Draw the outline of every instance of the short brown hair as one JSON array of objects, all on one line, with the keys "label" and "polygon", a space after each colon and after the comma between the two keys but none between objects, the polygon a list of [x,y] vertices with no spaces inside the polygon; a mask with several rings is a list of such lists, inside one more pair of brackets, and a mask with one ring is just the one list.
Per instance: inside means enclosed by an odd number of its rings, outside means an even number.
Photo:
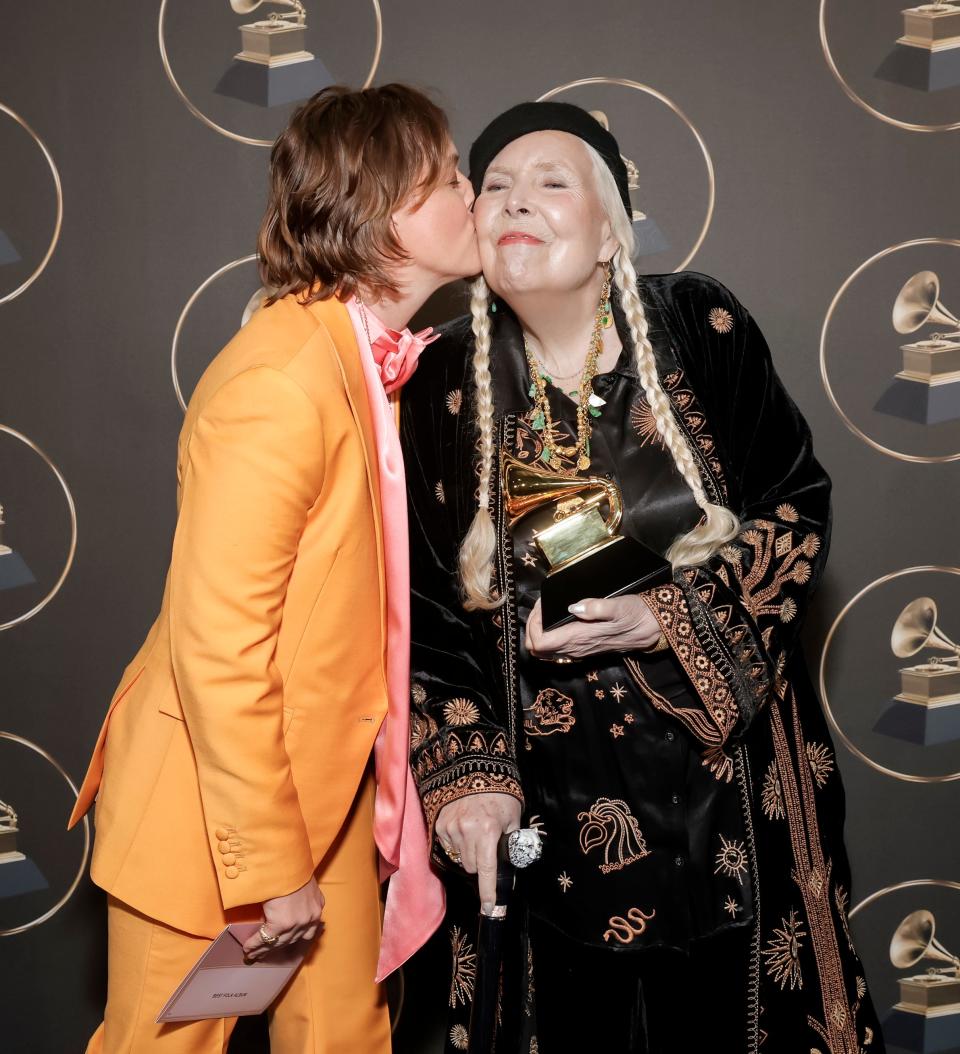
[{"label": "short brown hair", "polygon": [[319,284],[306,303],[336,295],[345,300],[362,283],[373,297],[399,293],[386,268],[407,258],[393,230],[391,217],[402,205],[424,201],[443,177],[448,160],[449,126],[445,113],[422,92],[401,83],[355,91],[339,85],[323,89],[298,108],[271,150],[269,200],[257,239],[261,280],[272,293],[268,303]]}]

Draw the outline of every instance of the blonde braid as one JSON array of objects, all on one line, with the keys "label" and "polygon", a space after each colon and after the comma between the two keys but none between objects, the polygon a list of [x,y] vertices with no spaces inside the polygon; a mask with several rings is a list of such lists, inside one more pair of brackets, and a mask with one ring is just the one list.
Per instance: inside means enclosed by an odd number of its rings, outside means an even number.
[{"label": "blonde braid", "polygon": [[491,329],[489,313],[489,288],[482,276],[471,285],[472,326],[475,342],[473,362],[475,383],[476,425],[480,440],[479,487],[478,509],[460,548],[459,559],[461,586],[464,596],[464,607],[468,610],[493,610],[504,602],[493,594],[494,565],[493,560],[496,544],[496,532],[490,511],[492,474],[494,466],[494,408],[490,367]]},{"label": "blonde braid", "polygon": [[634,237],[632,223],[624,208],[614,177],[596,150],[585,144],[592,161],[600,199],[619,247],[614,256],[614,277],[635,351],[638,374],[659,433],[680,474],[689,487],[697,504],[704,513],[704,518],[695,528],[675,538],[665,554],[675,567],[700,565],[740,532],[740,523],[733,511],[709,501],[690,443],[674,417],[672,405],[660,383],[654,352],[648,337],[648,320],[637,290],[637,275],[631,259],[634,249]]}]

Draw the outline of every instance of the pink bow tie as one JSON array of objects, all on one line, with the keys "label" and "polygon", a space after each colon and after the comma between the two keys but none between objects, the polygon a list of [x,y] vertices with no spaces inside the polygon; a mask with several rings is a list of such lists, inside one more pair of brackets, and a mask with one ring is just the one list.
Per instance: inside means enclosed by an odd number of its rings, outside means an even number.
[{"label": "pink bow tie", "polygon": [[439,338],[440,334],[433,334],[432,326],[414,334],[407,328],[395,338],[391,332],[382,333],[372,344],[372,352],[379,371],[384,390],[388,395],[403,386],[414,373],[419,358],[425,347]]}]

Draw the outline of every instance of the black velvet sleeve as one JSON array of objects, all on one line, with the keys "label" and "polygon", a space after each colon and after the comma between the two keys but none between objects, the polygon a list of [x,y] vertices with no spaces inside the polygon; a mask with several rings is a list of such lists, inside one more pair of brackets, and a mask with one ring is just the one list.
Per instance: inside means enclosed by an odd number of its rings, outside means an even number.
[{"label": "black velvet sleeve", "polygon": [[523,800],[515,758],[507,732],[502,675],[491,658],[501,653],[488,637],[495,616],[465,612],[458,590],[457,552],[472,513],[476,477],[472,466],[473,429],[464,392],[464,354],[456,334],[448,333],[425,353],[417,373],[404,390],[401,412],[401,435],[408,486],[411,565],[411,675],[412,685],[411,764],[431,830],[441,807],[463,796],[485,792],[504,792]]},{"label": "black velvet sleeve", "polygon": [[[796,643],[803,616],[823,570],[830,534],[830,480],[814,456],[809,427],[777,376],[766,341],[753,318],[723,286],[711,279],[679,292],[674,305],[689,372],[714,429],[720,457],[730,477],[730,506],[741,519],[742,531],[704,565],[675,571],[674,583],[644,594],[673,650],[692,681],[700,706],[678,710],[677,715],[705,746],[704,761],[718,778],[729,779],[733,769],[724,745],[742,735],[772,692],[783,693],[785,666]],[[631,661],[635,676],[640,667]]]}]

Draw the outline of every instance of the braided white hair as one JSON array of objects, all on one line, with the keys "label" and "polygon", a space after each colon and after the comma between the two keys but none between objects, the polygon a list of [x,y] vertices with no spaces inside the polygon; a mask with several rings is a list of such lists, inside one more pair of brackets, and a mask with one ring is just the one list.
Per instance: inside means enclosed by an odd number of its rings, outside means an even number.
[{"label": "braided white hair", "polygon": [[[677,422],[669,399],[660,383],[653,349],[648,337],[648,320],[637,289],[637,275],[631,259],[634,248],[633,228],[612,173],[594,148],[584,143],[592,162],[598,195],[619,246],[613,257],[613,276],[635,353],[637,372],[658,432],[675,465],[704,515],[697,526],[673,540],[666,553],[674,568],[700,565],[739,533],[740,521],[730,509],[709,501],[689,440]],[[492,475],[494,467],[494,412],[490,366],[491,337],[489,288],[482,276],[473,283],[471,302],[475,348],[473,363],[476,392],[476,424],[479,435],[480,478],[478,510],[462,544],[459,559],[464,605],[468,610],[497,608],[503,601],[493,594],[495,531],[490,509]]]}]

